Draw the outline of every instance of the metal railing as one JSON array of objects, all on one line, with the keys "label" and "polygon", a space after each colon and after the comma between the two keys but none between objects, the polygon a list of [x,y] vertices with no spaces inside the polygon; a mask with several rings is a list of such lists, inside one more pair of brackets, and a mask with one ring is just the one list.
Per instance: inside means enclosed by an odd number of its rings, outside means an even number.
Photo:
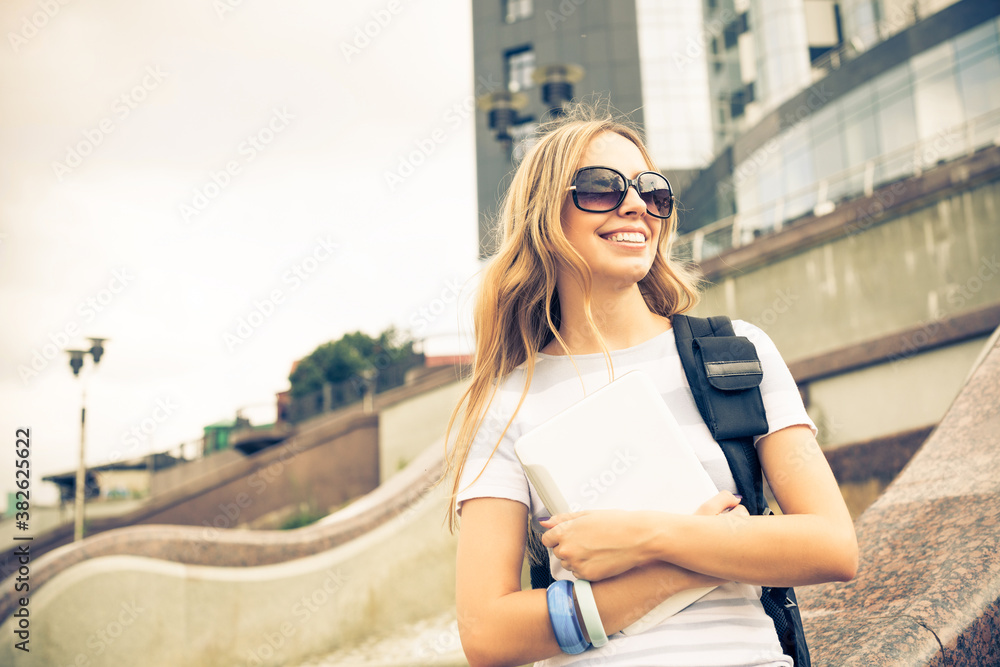
[{"label": "metal railing", "polygon": [[870,196],[881,186],[923,173],[926,169],[972,153],[988,145],[1000,145],[1000,108],[963,123],[941,131],[935,136],[869,160],[859,165],[841,171],[799,190],[788,193],[759,207],[724,218],[681,236],[675,244],[674,253],[679,260],[697,262],[751,243],[759,237],[780,231],[787,224],[803,217],[825,215],[833,211],[839,203],[862,196]]},{"label": "metal railing", "polygon": [[[291,399],[283,418],[292,423],[298,423],[314,416],[340,408],[361,401],[365,394],[368,381],[364,377],[356,376],[341,383],[325,383],[321,389],[296,398]],[[404,384],[407,371],[424,363],[424,356],[416,355],[411,358],[400,361],[379,369],[373,378],[374,384],[374,393],[377,394]]]}]

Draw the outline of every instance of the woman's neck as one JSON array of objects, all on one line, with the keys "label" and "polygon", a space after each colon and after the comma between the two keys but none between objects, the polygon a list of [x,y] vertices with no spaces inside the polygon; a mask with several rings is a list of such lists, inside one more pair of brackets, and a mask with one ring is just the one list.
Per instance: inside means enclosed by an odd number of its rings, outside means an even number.
[{"label": "woman's neck", "polygon": [[[592,292],[591,311],[597,329],[609,350],[625,349],[639,344],[662,333],[670,328],[670,320],[650,311],[636,283],[623,290],[600,289],[596,287]],[[602,347],[586,319],[582,289],[567,289],[560,287],[559,292],[561,321],[559,331],[569,348],[568,352],[572,354],[585,354],[601,352]],[[567,354],[559,343],[555,338],[541,351],[550,354]]]}]

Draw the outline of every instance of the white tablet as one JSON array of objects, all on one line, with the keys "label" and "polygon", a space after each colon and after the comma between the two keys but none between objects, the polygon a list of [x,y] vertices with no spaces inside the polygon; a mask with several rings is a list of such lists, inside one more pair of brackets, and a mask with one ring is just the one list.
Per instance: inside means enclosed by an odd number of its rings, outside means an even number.
[{"label": "white tablet", "polygon": [[[573,511],[607,509],[632,510],[656,510],[689,515],[718,491],[685,438],[681,429],[648,375],[638,370],[625,374],[522,436],[515,442],[514,449],[529,478],[551,515]],[[649,628],[692,603],[715,587],[687,590],[671,597],[638,621],[623,630],[624,634],[635,634]],[[554,562],[554,577],[573,578]]]}]

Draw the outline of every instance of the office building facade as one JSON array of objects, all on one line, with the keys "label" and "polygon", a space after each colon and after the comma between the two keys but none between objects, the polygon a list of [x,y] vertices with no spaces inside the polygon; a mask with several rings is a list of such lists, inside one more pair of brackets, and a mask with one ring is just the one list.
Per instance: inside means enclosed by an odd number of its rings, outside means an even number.
[{"label": "office building facade", "polygon": [[516,94],[522,107],[507,115],[507,127],[498,128],[487,111],[477,114],[476,136],[481,255],[491,254],[497,203],[538,122],[554,104],[544,101],[541,80],[553,66],[578,66],[583,76],[571,84],[573,98],[604,97],[643,126],[653,158],[674,184],[680,203],[682,233],[704,230],[686,249],[696,259],[716,253],[904,177],[992,142],[997,137],[1000,106],[999,3],[976,0],[729,0],[612,2],[608,0],[501,0],[473,3],[474,52],[477,80],[502,81],[500,93]]}]

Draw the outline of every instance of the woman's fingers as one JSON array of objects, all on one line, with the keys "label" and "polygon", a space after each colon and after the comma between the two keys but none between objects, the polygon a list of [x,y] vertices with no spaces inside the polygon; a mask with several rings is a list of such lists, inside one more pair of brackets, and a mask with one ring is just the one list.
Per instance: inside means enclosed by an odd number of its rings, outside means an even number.
[{"label": "woman's fingers", "polygon": [[539,524],[546,529],[542,536],[542,543],[547,547],[552,548],[558,545],[560,540],[561,531],[554,529],[572,520],[586,515],[589,512],[575,512],[560,514],[548,518],[539,520]]},{"label": "woman's fingers", "polygon": [[728,514],[738,516],[750,516],[747,508],[743,504],[738,504],[727,512]]},{"label": "woman's fingers", "polygon": [[558,515],[540,523],[548,529],[542,536],[541,540],[544,545],[552,550],[556,558],[562,561],[564,568],[588,580],[596,581],[613,576],[630,569],[640,562],[648,559],[641,550],[644,538],[648,533],[649,513],[601,510],[588,511]]},{"label": "woman's fingers", "polygon": [[700,506],[694,513],[695,515],[714,516],[733,509],[740,505],[741,497],[735,495],[728,491],[723,490],[718,493]]},{"label": "woman's fingers", "polygon": [[561,523],[577,518],[586,514],[588,512],[574,512],[559,514],[543,519],[539,519],[539,524],[546,528],[552,528]]}]

